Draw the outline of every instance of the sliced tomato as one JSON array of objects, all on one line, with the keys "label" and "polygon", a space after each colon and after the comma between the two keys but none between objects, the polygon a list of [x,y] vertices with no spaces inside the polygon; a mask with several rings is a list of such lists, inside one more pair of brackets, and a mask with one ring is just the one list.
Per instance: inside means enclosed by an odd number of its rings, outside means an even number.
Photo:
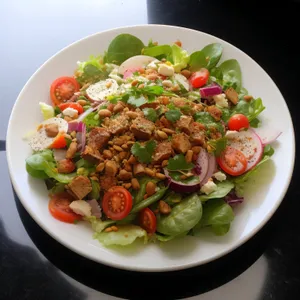
[{"label": "sliced tomato", "polygon": [[156,230],[156,217],[152,210],[148,208],[144,208],[139,214],[139,223],[141,227],[151,234],[155,232]]},{"label": "sliced tomato", "polygon": [[227,146],[225,150],[222,153],[217,159],[217,161],[220,167],[227,173],[233,176],[237,176],[242,174],[246,171],[247,165],[247,160],[244,154],[240,151],[232,147],[228,146]]},{"label": "sliced tomato", "polygon": [[74,213],[69,206],[73,199],[72,196],[65,192],[63,192],[58,194],[52,195],[51,196],[48,207],[50,212],[53,217],[61,221],[69,223],[73,223],[77,220],[81,220],[82,218],[81,216]]},{"label": "sliced tomato", "polygon": [[62,103],[57,106],[59,107],[61,111],[65,110],[67,108],[71,108],[77,110],[78,114],[84,113],[82,112],[84,111],[82,106],[81,105],[77,103],[70,102],[68,103]]},{"label": "sliced tomato", "polygon": [[132,197],[130,193],[124,188],[120,186],[115,186],[111,188],[104,194],[104,195],[102,203],[102,207],[104,212],[107,216],[108,217],[113,220],[120,220],[124,218],[128,215],[131,210],[132,206]]},{"label": "sliced tomato", "polygon": [[59,134],[54,140],[52,144],[51,144],[49,148],[53,149],[57,149],[64,148],[67,146],[66,140],[64,134]]},{"label": "sliced tomato", "polygon": [[231,130],[240,131],[238,130],[249,128],[250,125],[249,122],[248,118],[245,115],[241,114],[235,114],[229,119],[228,124],[228,126],[230,130]]},{"label": "sliced tomato", "polygon": [[56,106],[65,101],[70,99],[74,94],[74,93],[79,91],[80,87],[79,83],[72,77],[68,77],[64,76],[64,77],[57,78],[51,85],[50,90],[50,96],[54,106]]},{"label": "sliced tomato", "polygon": [[194,88],[199,88],[203,86],[207,83],[209,76],[209,72],[206,68],[202,68],[198,71],[193,73],[189,79],[190,83],[193,87]]}]

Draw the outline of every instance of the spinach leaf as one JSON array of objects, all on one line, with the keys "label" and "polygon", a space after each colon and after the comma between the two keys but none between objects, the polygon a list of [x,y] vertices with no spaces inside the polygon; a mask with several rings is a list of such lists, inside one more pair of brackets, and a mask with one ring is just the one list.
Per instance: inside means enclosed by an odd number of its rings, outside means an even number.
[{"label": "spinach leaf", "polygon": [[213,231],[215,235],[220,236],[222,236],[228,233],[230,228],[230,223],[226,224],[218,225],[213,225],[211,226],[212,230]]},{"label": "spinach leaf", "polygon": [[209,201],[204,205],[203,206],[203,215],[201,221],[202,226],[217,225],[221,225],[228,224],[232,222],[234,218],[234,213],[230,205],[227,204],[224,200],[220,199],[214,199]]},{"label": "spinach leaf", "polygon": [[[274,152],[274,151],[273,147],[271,151],[271,149],[268,151],[271,155],[264,155],[261,161],[253,168],[247,172],[242,175],[235,177],[233,180],[235,184],[242,184],[244,183],[258,171],[260,166],[270,159],[271,157],[271,156]],[[240,188],[239,186],[238,188]]]},{"label": "spinach leaf", "polygon": [[222,73],[222,85],[225,90],[229,87],[232,87],[239,93],[242,86],[242,75],[240,66],[237,60],[233,59],[231,59],[223,62],[218,68]]},{"label": "spinach leaf", "polygon": [[133,56],[141,54],[141,52],[144,47],[144,45],[142,41],[136,37],[132,35],[128,34],[120,34],[112,40],[109,46],[105,56],[105,62],[108,63],[114,63],[119,65],[120,64],[129,58]]},{"label": "spinach leaf", "polygon": [[155,234],[156,239],[162,242],[166,242],[172,240],[176,238],[180,238],[186,236],[188,233],[188,231],[182,233],[181,234],[175,235],[165,235],[158,233]]},{"label": "spinach leaf", "polygon": [[225,180],[227,181],[219,182],[217,184],[217,189],[213,192],[207,195],[200,195],[199,198],[202,201],[206,201],[210,199],[218,198],[222,198],[226,196],[234,187],[234,185],[231,181]]},{"label": "spinach leaf", "polygon": [[174,207],[172,209],[171,213],[166,216],[162,216],[158,217],[157,224],[157,231],[163,234],[167,235],[174,236],[185,233],[194,227],[200,220],[202,216],[202,205],[197,194],[193,193],[187,197],[181,202]]},{"label": "spinach leaf", "polygon": [[194,166],[194,164],[192,163],[188,163],[185,158],[183,154],[180,154],[176,155],[168,161],[167,169],[170,171],[185,170],[189,170],[193,168]]},{"label": "spinach leaf", "polygon": [[218,43],[213,43],[204,47],[201,51],[204,55],[205,59],[208,58],[206,68],[210,69],[217,65],[221,57],[223,49],[222,45]]},{"label": "spinach leaf", "polygon": [[189,63],[190,69],[192,72],[196,71],[203,67],[205,67],[207,66],[207,62],[205,54],[201,51],[196,51],[190,55],[190,59]]},{"label": "spinach leaf", "polygon": [[47,179],[48,177],[48,175],[43,171],[33,169],[27,162],[26,165],[26,170],[29,175],[35,178],[43,179]]},{"label": "spinach leaf", "polygon": [[143,111],[145,117],[149,120],[153,122],[156,122],[158,118],[158,115],[155,109],[151,108],[145,108],[141,111]]},{"label": "spinach leaf", "polygon": [[143,55],[147,55],[152,57],[156,57],[165,58],[171,55],[172,49],[170,45],[156,45],[158,46],[147,47],[143,49]]},{"label": "spinach leaf", "polygon": [[256,98],[258,99],[253,99],[249,102],[248,102],[244,100],[240,100],[234,108],[232,114],[240,113],[245,115],[248,119],[251,122],[256,119],[259,114],[265,109],[265,106],[264,106],[261,98]]}]

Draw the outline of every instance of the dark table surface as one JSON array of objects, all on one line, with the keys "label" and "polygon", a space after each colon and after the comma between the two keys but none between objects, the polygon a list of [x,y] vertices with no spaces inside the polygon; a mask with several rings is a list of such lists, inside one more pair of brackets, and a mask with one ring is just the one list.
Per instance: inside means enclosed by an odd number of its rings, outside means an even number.
[{"label": "dark table surface", "polygon": [[37,68],[48,58],[67,45],[90,34],[120,26],[150,23],[177,25],[197,29],[224,39],[243,50],[260,64],[271,76],[283,94],[291,112],[297,137],[299,133],[300,123],[297,111],[300,107],[298,94],[300,61],[298,48],[295,43],[299,35],[300,4],[298,0],[271,5],[263,1],[258,2],[248,1],[243,4],[231,1],[193,0],[147,0],[71,0],[43,0],[1,0],[0,36],[1,40],[0,53],[1,61],[0,84],[1,95],[0,124],[0,182],[1,189],[0,202],[0,299],[114,299],[118,298],[135,299],[177,299],[181,298],[246,300],[261,299],[300,299],[300,227],[299,216],[300,206],[298,181],[300,173],[297,158],[293,178],[286,196],[276,213],[262,230],[243,246],[219,260],[194,269],[165,274],[152,274],[128,272],[106,267],[78,256],[55,241],[38,226],[27,213],[14,193],[9,178],[5,152],[5,139],[8,121],[11,109],[22,87]]}]

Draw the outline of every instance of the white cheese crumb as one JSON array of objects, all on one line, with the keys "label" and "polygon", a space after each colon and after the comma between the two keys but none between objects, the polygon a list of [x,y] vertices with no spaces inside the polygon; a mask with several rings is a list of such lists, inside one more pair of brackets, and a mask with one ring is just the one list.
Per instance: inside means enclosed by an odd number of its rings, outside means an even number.
[{"label": "white cheese crumb", "polygon": [[223,173],[219,171],[213,174],[214,179],[215,177],[218,181],[222,181],[226,180],[226,175]]},{"label": "white cheese crumb", "polygon": [[229,139],[233,139],[237,137],[236,133],[238,132],[236,131],[230,131],[230,130],[226,132],[225,137]]},{"label": "white cheese crumb", "polygon": [[74,200],[69,206],[72,210],[75,213],[83,216],[87,216],[87,217],[91,216],[91,207],[86,201],[82,200]]},{"label": "white cheese crumb", "polygon": [[202,186],[200,191],[206,194],[207,195],[211,193],[217,189],[217,185],[212,181],[208,181],[207,183]]},{"label": "white cheese crumb", "polygon": [[166,64],[159,64],[158,73],[164,76],[170,77],[174,75],[174,70],[173,66],[170,66]]},{"label": "white cheese crumb", "polygon": [[154,69],[152,70],[157,70],[158,69],[157,62],[158,61],[153,60],[155,61],[150,62],[147,66],[147,68]]},{"label": "white cheese crumb", "polygon": [[68,116],[72,118],[77,115],[78,115],[78,111],[75,109],[69,107],[67,108],[64,110],[63,109],[63,114],[66,116]]},{"label": "white cheese crumb", "polygon": [[222,94],[216,95],[212,97],[214,101],[215,101],[218,106],[223,107],[223,108],[228,107],[228,100],[227,100],[225,95],[223,92]]}]

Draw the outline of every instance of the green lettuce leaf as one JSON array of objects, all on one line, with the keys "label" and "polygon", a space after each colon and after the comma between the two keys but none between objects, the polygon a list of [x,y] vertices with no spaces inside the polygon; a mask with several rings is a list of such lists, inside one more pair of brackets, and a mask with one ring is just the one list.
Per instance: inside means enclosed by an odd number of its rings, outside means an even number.
[{"label": "green lettuce leaf", "polygon": [[92,216],[88,217],[84,217],[84,221],[85,220],[91,223],[92,228],[95,232],[96,233],[100,233],[107,227],[112,225],[116,223],[116,221],[110,220],[102,221],[102,220],[95,217],[95,216]]},{"label": "green lettuce leaf", "polygon": [[82,62],[78,62],[78,67],[75,73],[76,80],[81,84],[83,85],[87,83],[93,83],[101,80],[106,78],[107,76],[107,72],[105,71],[105,67],[102,62],[102,58],[103,57],[99,56],[95,57],[93,55],[89,57],[89,60]]},{"label": "green lettuce leaf", "polygon": [[[47,176],[56,180],[61,183],[69,183],[76,175],[76,173],[64,174],[59,174],[56,167],[56,163],[53,156],[53,152],[49,149],[47,149],[39,152],[37,152],[26,159],[26,163],[28,166],[26,167],[27,171],[30,175],[35,175],[34,177],[44,175],[40,172],[33,172],[36,171],[40,171],[44,172]],[[37,177],[40,178],[42,177]]]},{"label": "green lettuce leaf", "polygon": [[174,43],[171,47],[172,52],[173,64],[174,69],[176,73],[180,72],[182,69],[186,68],[190,58],[188,52],[177,45],[175,44]]},{"label": "green lettuce leaf", "polygon": [[120,225],[122,226],[118,226],[118,231],[107,232],[95,233],[94,238],[99,240],[104,246],[118,245],[122,245],[123,246],[131,244],[138,238],[143,238],[145,243],[147,242],[147,234],[145,230],[138,226],[132,225]]}]

